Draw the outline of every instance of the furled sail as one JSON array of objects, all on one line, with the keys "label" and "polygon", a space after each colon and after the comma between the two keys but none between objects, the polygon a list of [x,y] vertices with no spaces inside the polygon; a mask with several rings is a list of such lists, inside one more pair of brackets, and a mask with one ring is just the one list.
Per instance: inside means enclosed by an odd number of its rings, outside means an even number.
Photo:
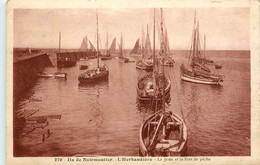
[{"label": "furled sail", "polygon": [[87,36],[85,36],[82,41],[81,45],[78,51],[87,51],[88,49],[88,40]]},{"label": "furled sail", "polygon": [[144,49],[144,58],[148,59],[151,58],[152,54],[151,43],[150,42],[150,38],[148,30],[148,25],[147,28],[147,32],[145,44]]},{"label": "furled sail", "polygon": [[166,51],[166,55],[168,55],[169,57],[170,53],[169,42],[168,37],[167,30],[165,26],[165,36],[164,34],[165,40],[165,44],[166,48],[165,46]]},{"label": "furled sail", "polygon": [[119,46],[119,57],[122,58],[124,57],[123,52],[123,43],[122,32],[121,35],[120,44],[118,44]]},{"label": "furled sail", "polygon": [[137,40],[134,47],[131,51],[130,54],[140,54],[140,48],[139,39],[137,39]]},{"label": "furled sail", "polygon": [[108,51],[110,52],[108,53],[115,54],[116,54],[116,37],[115,37],[112,42],[110,47]]}]

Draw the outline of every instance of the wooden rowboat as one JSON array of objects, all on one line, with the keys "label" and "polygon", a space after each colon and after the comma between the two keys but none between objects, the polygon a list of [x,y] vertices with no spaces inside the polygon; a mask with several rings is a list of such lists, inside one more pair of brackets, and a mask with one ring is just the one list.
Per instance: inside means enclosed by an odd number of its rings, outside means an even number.
[{"label": "wooden rowboat", "polygon": [[177,115],[169,111],[165,112],[159,111],[149,117],[141,126],[140,132],[139,136],[140,142],[139,152],[140,156],[181,156],[185,155],[187,148],[187,129],[185,124],[181,118]]},{"label": "wooden rowboat", "polygon": [[66,78],[67,77],[67,73],[60,72],[56,72],[54,73],[42,73],[38,74],[38,77],[45,78],[53,77],[54,78]]}]

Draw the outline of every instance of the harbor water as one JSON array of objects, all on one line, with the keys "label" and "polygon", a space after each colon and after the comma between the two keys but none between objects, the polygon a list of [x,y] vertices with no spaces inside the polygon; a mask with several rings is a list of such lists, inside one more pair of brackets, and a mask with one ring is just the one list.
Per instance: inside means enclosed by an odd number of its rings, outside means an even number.
[{"label": "harbor water", "polygon": [[[61,120],[52,119],[48,119],[48,127],[36,129],[26,136],[22,136],[16,139],[20,151],[17,156],[134,156],[138,156],[139,142],[139,129],[144,120],[152,113],[144,107],[140,106],[137,100],[136,87],[138,76],[144,72],[136,69],[135,63],[119,63],[117,58],[115,57],[105,62],[109,69],[109,81],[92,84],[79,84],[78,79],[78,75],[85,71],[78,68],[80,64],[86,62],[91,67],[96,66],[96,59],[92,59],[87,61],[79,61],[75,66],[66,68],[47,67],[44,71],[50,73],[58,71],[67,72],[67,79],[43,78],[38,78],[33,87],[26,92],[21,98],[15,107],[15,111],[38,108],[40,110],[34,115],[52,115],[61,114]],[[224,81],[221,86],[214,86],[197,84],[181,81],[179,68],[182,62],[187,63],[187,56],[184,51],[176,51],[173,55],[175,62],[174,67],[165,69],[171,79],[171,101],[167,108],[182,117],[187,125],[188,133],[188,145],[187,156],[250,156],[250,150],[250,51],[208,51],[206,55],[216,62],[222,65],[222,69],[214,71],[225,76]],[[31,96],[41,97],[41,101],[35,102],[31,102],[27,99]],[[41,136],[46,133],[48,128],[51,132],[50,136],[43,141]]]}]

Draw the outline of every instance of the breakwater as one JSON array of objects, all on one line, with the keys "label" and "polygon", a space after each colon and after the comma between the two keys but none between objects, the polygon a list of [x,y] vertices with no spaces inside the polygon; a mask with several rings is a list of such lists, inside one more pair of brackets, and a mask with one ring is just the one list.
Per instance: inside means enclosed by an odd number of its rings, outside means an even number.
[{"label": "breakwater", "polygon": [[[73,61],[76,61],[80,59],[81,58],[96,58],[97,56],[96,54],[98,53],[95,51],[87,51],[85,52],[63,52],[57,53],[57,58],[67,58]],[[99,54],[100,55],[101,55],[100,51]]]},{"label": "breakwater", "polygon": [[13,66],[13,94],[14,104],[18,98],[25,92],[30,88],[37,78],[38,77],[38,73],[42,72],[45,67],[48,66],[52,66],[52,64],[47,54],[45,53],[41,53],[37,54],[31,54],[27,55],[14,59]]}]

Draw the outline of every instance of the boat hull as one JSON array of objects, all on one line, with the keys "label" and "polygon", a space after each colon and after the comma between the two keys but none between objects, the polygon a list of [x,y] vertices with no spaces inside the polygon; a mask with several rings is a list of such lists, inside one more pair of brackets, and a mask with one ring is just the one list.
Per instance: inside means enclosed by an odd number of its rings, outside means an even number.
[{"label": "boat hull", "polygon": [[[158,101],[159,103],[163,101],[162,95],[161,95],[157,97],[153,96],[155,95],[150,95],[144,94],[144,92],[140,86],[139,87],[140,83],[139,80],[136,88],[137,90],[137,99],[141,102],[149,102],[154,101],[154,102]],[[170,95],[171,83],[169,78],[166,78],[166,82],[167,82],[165,89],[165,102],[168,103],[170,102]],[[149,79],[148,77],[150,76],[147,76],[147,79]],[[144,87],[145,89],[146,84],[143,85],[145,85]],[[149,80],[152,81],[154,80]]]},{"label": "boat hull", "polygon": [[190,82],[202,84],[215,85],[221,84],[217,81],[213,81],[209,79],[205,79],[199,78],[194,77],[183,74],[181,74],[181,79],[185,81]]},{"label": "boat hull", "polygon": [[102,68],[105,70],[101,70],[100,73],[92,76],[90,76],[88,75],[92,72],[94,72],[97,70],[93,69],[88,71],[80,75],[79,74],[78,81],[81,83],[92,83],[105,80],[108,80],[109,72],[108,68],[105,66]]},{"label": "boat hull", "polygon": [[137,69],[148,70],[152,71],[153,69],[153,65],[151,65],[153,64],[149,65],[145,63],[140,60],[136,62],[136,67]]},{"label": "boat hull", "polygon": [[190,71],[188,70],[183,66],[180,67],[181,73],[181,80],[189,82],[201,84],[214,85],[219,85],[221,81],[222,83],[223,81],[222,76],[213,74],[206,73],[198,71]]},{"label": "boat hull", "polygon": [[[177,114],[173,114],[172,112],[168,112],[158,111],[146,119],[144,123],[141,125],[139,135],[139,155],[142,156],[185,156],[187,151],[187,130],[186,126],[184,122]],[[147,150],[149,150],[147,145],[145,139],[149,136],[149,126],[155,119],[158,115],[162,114],[165,113],[169,113],[172,120],[173,119],[177,119],[175,120],[180,123],[178,124],[182,126],[180,128],[179,126],[181,136],[183,136],[179,139],[175,139],[179,141],[174,145],[178,145],[178,147],[176,150],[172,150],[170,149],[167,153],[167,155],[153,155],[150,150],[150,152]],[[159,119],[156,123],[160,123]],[[167,124],[167,125],[171,123],[166,122]],[[157,136],[158,138],[158,133]],[[148,134],[147,132],[148,130]]]}]

